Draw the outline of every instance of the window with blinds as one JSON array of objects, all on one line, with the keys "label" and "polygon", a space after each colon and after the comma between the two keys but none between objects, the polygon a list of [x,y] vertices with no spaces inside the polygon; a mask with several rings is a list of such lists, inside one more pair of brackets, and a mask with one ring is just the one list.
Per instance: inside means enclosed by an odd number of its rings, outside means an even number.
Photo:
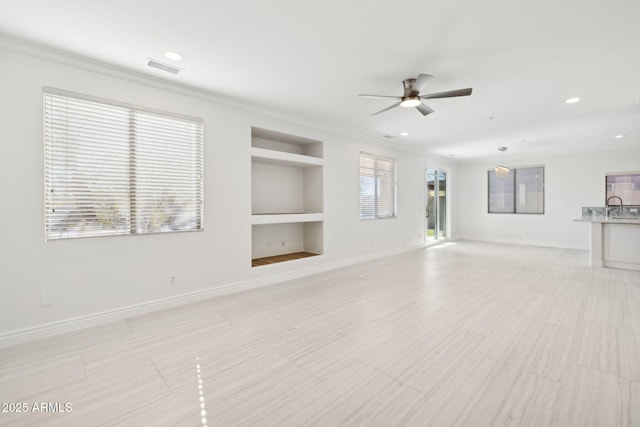
[{"label": "window with blinds", "polygon": [[365,153],[360,153],[360,220],[369,219],[396,218],[396,163],[394,159],[385,158]]},{"label": "window with blinds", "polygon": [[198,119],[145,109],[46,88],[44,95],[45,165],[45,230],[47,239],[199,230],[203,230],[203,121]]}]

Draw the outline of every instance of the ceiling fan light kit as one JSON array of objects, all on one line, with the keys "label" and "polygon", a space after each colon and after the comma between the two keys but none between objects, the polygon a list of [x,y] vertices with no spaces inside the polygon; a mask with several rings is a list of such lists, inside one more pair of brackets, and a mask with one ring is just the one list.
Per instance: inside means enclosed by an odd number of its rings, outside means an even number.
[{"label": "ceiling fan light kit", "polygon": [[419,97],[415,96],[417,97],[403,97],[403,98],[400,104],[401,107],[408,108],[415,107],[421,104],[422,102]]},{"label": "ceiling fan light kit", "polygon": [[421,100],[428,99],[432,99],[453,97],[468,96],[472,94],[472,88],[461,89],[425,95],[420,95],[421,92],[434,77],[428,74],[421,74],[416,78],[404,79],[403,84],[404,92],[402,96],[373,95],[365,94],[358,95],[364,97],[382,99],[394,99],[399,101],[397,103],[375,113],[371,114],[373,116],[400,106],[400,107],[409,108],[415,107],[423,116],[433,113],[435,111],[424,104]]}]

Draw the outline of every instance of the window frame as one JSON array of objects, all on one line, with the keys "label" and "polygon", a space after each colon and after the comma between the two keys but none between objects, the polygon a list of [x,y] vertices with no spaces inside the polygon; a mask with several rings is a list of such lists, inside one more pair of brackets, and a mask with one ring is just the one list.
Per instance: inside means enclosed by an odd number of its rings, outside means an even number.
[{"label": "window frame", "polygon": [[[492,211],[491,200],[491,185],[492,175],[496,179],[504,179],[496,176],[495,169],[487,169],[487,214],[507,214],[530,215],[544,215],[546,208],[546,198],[545,165],[533,165],[531,166],[522,166],[515,168],[509,168],[509,175],[507,179],[511,179],[512,190],[513,200],[512,198],[513,206],[512,211],[505,211],[501,212],[497,211]],[[528,169],[532,169],[535,168],[541,168],[541,185],[542,195],[541,212],[518,212],[518,205],[517,201],[518,193],[516,187],[518,170]]]},{"label": "window frame", "polygon": [[[43,130],[44,160],[44,229],[46,241],[96,237],[165,234],[200,231],[204,231],[204,119],[92,96],[48,87],[43,90],[43,114],[44,126]],[[67,187],[56,187],[54,174],[65,173],[79,164],[69,163],[54,167],[51,165],[61,149],[69,149],[67,141],[56,143],[56,137],[47,121],[58,107],[50,107],[50,96],[67,98],[71,101],[97,103],[95,112],[88,105],[84,111],[97,114],[100,106],[122,110],[122,114],[128,114],[129,122],[125,132],[128,150],[127,167],[121,170],[120,180],[125,177],[124,183],[128,183],[128,191],[118,190],[111,192],[109,196],[117,195],[121,204],[123,198],[127,200],[126,205],[118,206],[124,208],[125,226],[114,228],[92,228],[88,231],[83,230],[54,232],[51,228],[55,221],[49,214],[55,212],[55,203],[51,196],[56,188],[61,188],[65,191],[69,191]],[[163,165],[156,164],[158,154],[141,155],[137,149],[139,144],[145,144],[159,150],[163,148],[162,138],[168,139],[168,133],[157,137],[139,136],[147,130],[159,130],[157,121],[183,121],[191,133],[177,126],[163,127],[168,132],[185,132],[179,136],[191,144],[184,151],[189,165],[175,185],[182,188],[177,194],[183,197],[189,192],[192,204],[187,211],[188,226],[184,228],[168,228],[162,224],[151,230],[138,221],[138,217],[149,213],[148,208],[138,206],[139,201],[138,197],[146,191],[156,191],[161,187],[145,188],[143,184],[138,185],[139,176],[160,171]],[[101,203],[115,203],[111,199],[98,197],[89,204],[93,210]],[[113,166],[113,161],[106,162],[94,161],[96,168]],[[183,198],[170,204],[170,209],[178,208]],[[80,196],[71,195],[66,202],[82,200]],[[89,148],[82,153],[96,156],[96,152]],[[90,140],[80,140],[80,146],[90,144]],[[149,122],[145,125],[137,125],[137,119]],[[64,126],[64,130],[68,133],[76,129]],[[139,169],[138,163],[146,163],[145,169]],[[109,134],[99,133],[96,138],[103,137]],[[182,187],[186,181],[188,185],[187,190]],[[68,211],[75,212],[75,206]],[[72,223],[61,223],[66,226]]]},{"label": "window frame", "polygon": [[[631,184],[631,188],[626,191],[628,192],[640,194],[640,171],[626,172],[609,172],[605,174],[605,199],[604,206],[607,206],[610,197],[621,197],[624,207],[636,207],[640,206],[640,197],[635,194],[631,195],[631,197],[627,194],[621,193],[621,191],[615,188],[617,184]],[[636,189],[636,184],[638,184],[638,189]]]},{"label": "window frame", "polygon": [[[397,160],[394,158],[382,156],[362,151],[361,150],[359,158],[359,188],[360,192],[359,201],[359,219],[362,221],[386,219],[395,219],[398,217],[397,200]],[[373,201],[374,212],[374,216],[363,216],[362,211],[363,207],[362,188],[362,179],[364,175],[362,173],[363,163],[362,165],[363,159],[373,160],[374,164],[379,161],[390,162],[392,165],[392,172],[391,176],[392,182],[392,190],[390,193],[393,200],[388,205],[393,211],[391,215],[380,215],[378,209],[380,205],[379,200],[381,197],[378,190],[377,183],[378,171],[382,170],[376,166],[373,167],[374,189],[374,203]]]}]

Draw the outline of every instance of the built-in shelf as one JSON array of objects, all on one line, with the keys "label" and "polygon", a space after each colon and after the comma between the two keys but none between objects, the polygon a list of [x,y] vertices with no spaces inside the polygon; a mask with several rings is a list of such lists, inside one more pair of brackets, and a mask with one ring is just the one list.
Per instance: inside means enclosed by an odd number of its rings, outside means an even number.
[{"label": "built-in shelf", "polygon": [[285,152],[253,147],[251,151],[252,161],[260,163],[296,167],[306,167],[323,166],[323,159],[311,156]]},{"label": "built-in shelf", "polygon": [[253,259],[252,262],[252,267],[255,267],[267,265],[283,262],[307,258],[320,255],[315,253],[305,252],[294,252],[296,253],[285,254]]},{"label": "built-in shelf", "polygon": [[307,213],[295,214],[289,213],[291,214],[256,214],[252,215],[252,224],[256,225],[259,224],[268,224],[289,223],[312,222],[324,221],[324,213]]},{"label": "built-in shelf", "polygon": [[252,177],[252,266],[269,264],[297,259],[293,254],[323,254],[323,143],[316,140],[259,128],[252,128],[251,155]]},{"label": "built-in shelf", "polygon": [[271,151],[290,153],[319,158],[323,159],[323,146],[321,141],[265,129],[253,127],[251,131],[252,139],[252,147],[264,149]]}]

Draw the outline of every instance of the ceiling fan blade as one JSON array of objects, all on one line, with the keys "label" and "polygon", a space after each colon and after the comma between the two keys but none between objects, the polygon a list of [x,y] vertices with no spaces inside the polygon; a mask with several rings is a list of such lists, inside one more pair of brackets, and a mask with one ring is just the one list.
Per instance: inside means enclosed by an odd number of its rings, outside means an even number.
[{"label": "ceiling fan blade", "polygon": [[402,97],[398,96],[393,96],[377,95],[365,94],[361,94],[357,96],[369,98],[384,99],[390,99],[388,98],[395,99],[402,99]]},{"label": "ceiling fan blade", "polygon": [[433,78],[433,76],[428,74],[419,74],[414,84],[413,85],[414,90],[418,91],[418,92],[422,91]]},{"label": "ceiling fan blade", "polygon": [[434,112],[434,110],[427,106],[423,104],[421,104],[415,107],[420,113],[422,113],[424,117],[425,116]]},{"label": "ceiling fan blade", "polygon": [[419,97],[422,99],[426,99],[445,98],[452,97],[467,96],[472,94],[472,88],[467,88],[465,89],[461,89],[443,92],[431,94],[423,95]]},{"label": "ceiling fan blade", "polygon": [[371,116],[374,116],[392,109],[398,107],[400,104],[400,102],[397,103],[392,105],[391,106],[379,111],[375,113],[371,114]]}]

